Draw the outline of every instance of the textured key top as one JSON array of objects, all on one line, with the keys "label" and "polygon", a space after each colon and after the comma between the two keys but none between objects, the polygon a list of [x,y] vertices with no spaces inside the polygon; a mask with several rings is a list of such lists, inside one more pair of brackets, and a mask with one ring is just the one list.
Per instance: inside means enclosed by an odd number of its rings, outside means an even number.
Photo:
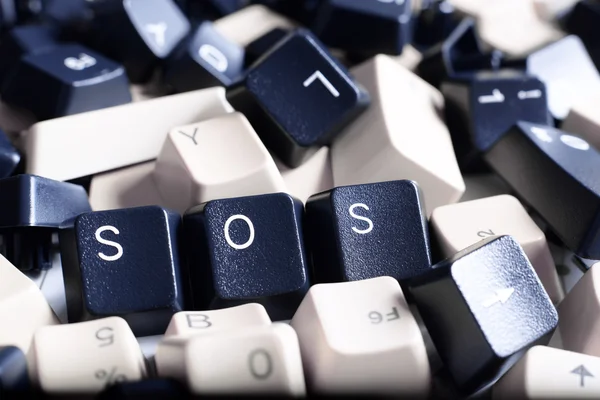
[{"label": "textured key top", "polygon": [[313,29],[315,33],[323,42],[329,46],[365,56],[371,56],[379,53],[396,55],[401,53],[405,44],[411,41],[411,0],[379,0],[375,1],[353,0],[323,0],[319,7]]},{"label": "textured key top", "polygon": [[139,346],[130,328],[122,318],[112,317],[93,321],[41,328],[36,332],[33,340],[31,356],[32,360],[33,378],[38,386],[45,392],[50,394],[71,393],[81,394],[86,393],[96,393],[113,384],[119,382],[141,380],[146,374],[145,360]]},{"label": "textured key top", "polygon": [[0,198],[0,233],[3,239],[2,249],[7,258],[21,270],[44,269],[52,267],[52,261],[49,253],[52,245],[52,233],[56,231],[63,221],[83,213],[91,211],[86,192],[83,187],[69,183],[59,182],[33,175],[20,175],[0,180],[0,193],[4,193]]},{"label": "textured key top", "polygon": [[247,45],[245,49],[245,65],[249,67],[264,54],[265,54],[280,41],[286,37],[289,33],[289,31],[281,28],[275,28],[261,36]]},{"label": "textured key top", "polygon": [[212,22],[203,22],[182,48],[172,56],[165,68],[165,81],[173,87],[177,92],[181,92],[216,86],[229,86],[242,75],[244,64],[244,50],[236,44],[231,42],[222,36],[213,26]]},{"label": "textured key top", "polygon": [[519,244],[510,235],[485,239],[435,266],[432,271],[416,279],[410,290],[428,331],[443,362],[457,386],[465,393],[470,392],[500,374],[531,346],[547,343],[558,322],[558,315],[536,274]]},{"label": "textured key top", "polygon": [[423,191],[427,216],[437,206],[456,202],[466,189],[456,161],[449,133],[441,118],[443,99],[438,91],[387,56],[378,56],[352,69],[353,76],[370,92],[374,103],[358,120],[342,132],[332,145],[332,165],[335,186],[404,179],[415,180]]},{"label": "textured key top", "polygon": [[[44,52],[24,56],[11,78],[3,87],[3,100],[12,105],[28,109],[34,113],[39,120],[48,119],[90,111],[123,104],[131,102],[128,81],[123,68],[118,64],[80,45],[61,45]],[[31,90],[33,84],[36,90]]]},{"label": "textured key top", "polygon": [[30,388],[30,382],[28,374],[26,356],[20,348],[12,346],[0,346],[0,397],[10,399],[12,395],[21,394],[23,397]]},{"label": "textured key top", "polygon": [[600,358],[544,346],[535,346],[527,351],[525,355],[495,386],[493,390],[494,399],[549,399],[553,398],[560,399],[598,398],[600,394],[600,382],[597,378],[600,374]]},{"label": "textured key top", "polygon": [[442,257],[446,258],[452,256],[461,250],[489,236],[512,235],[522,247],[539,277],[552,301],[557,304],[562,300],[563,292],[556,269],[543,232],[528,215],[526,210],[517,199],[509,195],[500,195],[436,208],[431,217],[430,223]]},{"label": "textured key top", "polygon": [[35,330],[46,325],[58,324],[58,320],[43,295],[32,281],[13,266],[10,262],[0,255],[0,319],[4,328],[0,330],[0,346],[18,346],[24,353],[28,351]]},{"label": "textured key top", "polygon": [[5,133],[0,129],[0,179],[6,178],[12,175],[15,170],[21,159],[21,155],[19,153],[15,148]]},{"label": "textured key top", "polygon": [[[245,114],[267,147],[285,163],[291,167],[296,167],[308,158],[316,148],[330,143],[337,133],[356,118],[367,106],[369,102],[368,94],[356,85],[350,76],[308,30],[298,30],[281,41],[278,46],[266,55],[247,72],[243,80],[228,89],[227,97],[234,108]],[[286,74],[281,74],[280,70],[285,70]]]},{"label": "textured key top", "polygon": [[[600,23],[600,4],[596,1],[583,0],[578,2],[565,18],[563,25],[567,31],[578,36],[583,42],[590,56],[594,62],[597,68],[600,68],[600,39],[597,34],[598,26]],[[571,4],[575,1],[570,0]]]},{"label": "textured key top", "polygon": [[576,352],[590,355],[600,357],[600,321],[597,317],[600,306],[600,299],[598,287],[600,286],[600,264],[595,263],[583,276],[566,296],[559,308],[560,323],[559,327],[564,349]]},{"label": "textured key top", "polygon": [[160,61],[166,59],[181,41],[190,32],[190,24],[176,4],[171,0],[116,0],[94,4],[95,19],[93,33],[93,42],[100,51],[123,64],[127,70],[127,74],[132,82],[140,82],[147,81]]},{"label": "textured key top", "polygon": [[267,150],[246,118],[241,113],[233,113],[201,122],[199,124],[177,127],[169,133],[157,160],[153,177],[161,195],[168,206],[178,211],[183,212],[195,205],[212,200],[223,198],[285,191],[284,182]]},{"label": "textured key top", "polygon": [[304,247],[301,223],[303,212],[302,203],[285,193],[215,200],[190,209],[184,216],[185,241],[189,262],[195,305],[196,309],[220,308],[243,303],[256,302],[264,305],[273,320],[290,319],[309,287],[306,256]]},{"label": "textured key top", "polygon": [[[217,334],[195,336],[189,339],[181,338],[165,338],[159,347],[159,351],[155,357],[158,375],[162,377],[172,377],[186,383],[193,394],[261,394],[296,396],[305,396],[305,386],[298,338],[294,330],[288,324],[276,323],[272,325],[225,331]],[[183,353],[183,362],[172,363],[172,354]]]},{"label": "textured key top", "polygon": [[565,118],[574,102],[596,96],[600,93],[600,74],[593,63],[581,40],[573,34],[530,54],[527,58],[527,72],[536,76],[545,83],[548,95],[548,107],[554,118],[561,119]]},{"label": "textured key top", "polygon": [[600,259],[600,239],[597,235],[597,211],[600,204],[600,183],[597,172],[600,167],[600,153],[581,138],[548,126],[519,122],[485,155],[485,159],[525,202],[532,206],[567,247],[581,257],[593,259]]},{"label": "textured key top", "polygon": [[399,280],[404,280],[418,275],[430,269],[431,259],[427,221],[423,208],[422,199],[417,183],[410,181],[391,181],[379,183],[339,187],[310,197],[306,205],[305,227],[311,250],[313,266],[313,275],[316,282],[335,282],[361,280],[381,276],[390,276]]},{"label": "textured key top", "polygon": [[184,310],[184,283],[180,270],[180,258],[177,245],[180,217],[177,213],[154,206],[86,213],[65,224],[59,231],[64,280],[66,289],[68,318],[70,322],[75,322],[115,315],[123,317],[130,325],[134,333],[139,336],[164,333],[172,314]]},{"label": "textured key top", "polygon": [[452,78],[442,84],[441,88],[445,101],[445,116],[452,138],[457,157],[463,168],[475,165],[480,159],[481,154],[486,151],[514,124],[520,120],[552,126],[552,120],[548,110],[545,85],[535,77],[511,70],[504,70],[499,72],[481,72],[474,75]]},{"label": "textured key top", "polygon": [[430,382],[430,369],[424,342],[416,321],[412,315],[397,281],[389,277],[380,277],[357,282],[353,282],[315,285],[311,288],[291,321],[292,327],[297,331],[308,381],[316,392],[335,394],[399,394],[412,397],[428,394]]},{"label": "textured key top", "polygon": [[59,180],[70,180],[154,159],[158,156],[168,132],[174,127],[189,124],[233,111],[230,105],[225,101],[223,88],[210,88],[106,109],[38,123],[34,125],[23,136],[23,148],[28,156],[26,168],[27,172]]},{"label": "textured key top", "polygon": [[265,309],[262,305],[255,303],[251,303],[219,310],[192,312],[181,312],[174,314],[164,336],[170,336],[187,337],[200,334],[211,334],[216,332],[242,330],[250,327],[270,325],[271,321]]}]

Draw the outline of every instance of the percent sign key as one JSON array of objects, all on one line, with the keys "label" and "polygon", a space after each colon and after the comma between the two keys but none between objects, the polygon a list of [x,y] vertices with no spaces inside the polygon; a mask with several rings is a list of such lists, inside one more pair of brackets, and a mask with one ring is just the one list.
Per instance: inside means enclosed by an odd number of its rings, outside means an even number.
[{"label": "percent sign key", "polygon": [[109,386],[116,383],[121,382],[127,381],[127,377],[123,374],[117,372],[117,367],[113,367],[113,368],[109,370],[105,369],[100,369],[95,372],[95,378],[98,380],[103,381],[105,386]]}]

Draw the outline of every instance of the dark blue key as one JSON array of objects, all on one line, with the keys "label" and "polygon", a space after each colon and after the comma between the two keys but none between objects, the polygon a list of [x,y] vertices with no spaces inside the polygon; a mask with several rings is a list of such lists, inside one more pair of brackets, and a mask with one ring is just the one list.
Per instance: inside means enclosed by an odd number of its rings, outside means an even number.
[{"label": "dark blue key", "polygon": [[235,12],[246,6],[249,2],[249,0],[178,0],[177,2],[188,18],[195,21],[212,20],[220,18]]},{"label": "dark blue key", "polygon": [[547,344],[558,322],[557,312],[518,242],[509,236],[487,238],[461,251],[452,257],[435,265],[431,271],[412,282],[410,291],[439,355],[457,387],[464,393],[469,393],[504,373],[530,346]]},{"label": "dark blue key", "polygon": [[303,26],[311,26],[318,13],[319,6],[324,0],[251,0],[253,4],[259,4],[264,5],[272,9],[276,12],[294,20],[298,22]]},{"label": "dark blue key", "polygon": [[0,132],[0,179],[6,178],[12,175],[19,163],[21,159],[20,155],[7,136],[1,129]]},{"label": "dark blue key", "polygon": [[484,157],[488,164],[511,186],[518,196],[528,204],[545,220],[549,227],[563,242],[567,247],[581,257],[589,259],[600,259],[600,239],[598,235],[600,200],[600,152],[585,141],[577,136],[552,127],[524,122],[519,122],[508,131],[491,149]]},{"label": "dark blue key", "polygon": [[135,83],[145,82],[150,79],[155,69],[161,61],[165,60],[188,34],[190,30],[190,24],[178,6],[171,0],[116,0],[102,2],[92,5],[95,15],[92,33],[94,46],[101,52],[124,65],[130,80]]},{"label": "dark blue key", "polygon": [[180,258],[177,245],[180,226],[180,215],[156,206],[143,207],[87,213],[63,224],[59,233],[63,270],[67,299],[67,308],[69,323],[111,316],[119,316],[125,319],[137,336],[160,334],[164,332],[173,314],[184,309],[184,282],[180,270]]},{"label": "dark blue key", "polygon": [[158,378],[154,378],[136,382],[120,382],[112,385],[99,394],[96,398],[98,400],[118,400],[150,398],[159,400],[162,399],[168,400],[175,399],[187,399],[191,397],[183,384],[175,380]]},{"label": "dark blue key", "polygon": [[242,75],[244,64],[244,49],[222,36],[213,26],[212,22],[204,22],[197,29],[195,33],[185,45],[172,58],[165,67],[164,80],[178,92],[182,92],[215,86],[229,86]]},{"label": "dark blue key", "polygon": [[3,92],[3,100],[12,105],[26,108],[35,114],[38,119],[43,120],[129,103],[131,99],[127,77],[122,66],[80,45],[71,44],[58,46],[38,54],[30,54],[23,57],[10,81],[5,84]]},{"label": "dark blue key", "polygon": [[302,236],[301,224],[303,213],[302,203],[285,193],[270,194],[210,201],[189,210],[184,216],[185,240],[194,297],[194,306],[198,309],[220,308],[252,302],[262,303],[273,320],[290,319],[309,287],[306,256]]},{"label": "dark blue key", "polygon": [[56,181],[33,175],[18,175],[13,177],[0,180],[0,234],[3,240],[2,253],[17,267],[22,270],[41,269],[50,268],[52,264],[49,252],[52,244],[51,236],[58,228],[63,221],[91,210],[86,192],[82,187],[73,184]]},{"label": "dark blue key", "polygon": [[279,28],[275,28],[247,45],[245,49],[245,66],[249,67],[261,57],[274,47],[279,42],[289,34],[289,31]]},{"label": "dark blue key", "polygon": [[460,17],[449,0],[429,0],[424,2],[417,18],[413,20],[414,28],[413,46],[422,51],[425,51],[435,45],[445,40],[460,23]]},{"label": "dark blue key", "polygon": [[227,98],[234,108],[245,114],[267,147],[286,164],[291,167],[299,166],[318,147],[329,144],[334,137],[348,124],[352,122],[369,104],[368,94],[360,88],[320,42],[308,30],[298,30],[284,39],[248,71],[243,80],[228,89]]},{"label": "dark blue key", "polygon": [[441,89],[445,99],[445,112],[446,122],[450,131],[457,158],[463,170],[473,167],[479,163],[482,153],[486,151],[513,125],[519,120],[548,125],[553,123],[547,104],[546,88],[543,82],[533,76],[513,70],[503,70],[499,72],[482,72],[464,76],[456,75],[443,83]]},{"label": "dark blue key", "polygon": [[565,30],[580,37],[595,65],[600,71],[600,36],[599,32],[600,22],[600,3],[596,0],[583,0],[578,2],[568,15],[565,16],[563,23]]},{"label": "dark blue key", "polygon": [[306,229],[311,251],[315,283],[323,283],[362,280],[382,276],[391,276],[401,281],[418,275],[430,269],[431,259],[427,221],[419,188],[415,182],[404,180],[340,187],[309,197],[306,206]]},{"label": "dark blue key", "polygon": [[[19,396],[32,395],[27,393],[31,388],[30,381],[28,376],[27,361],[26,356],[18,347],[10,346],[0,346],[0,399],[9,398],[12,396],[21,395]],[[10,326],[6,327],[3,329],[10,329]]]},{"label": "dark blue key", "polygon": [[410,42],[412,34],[411,19],[412,13],[410,0],[367,1],[363,0],[323,0],[319,8],[313,29],[316,35],[328,46],[345,50],[352,53],[370,56],[380,53],[396,55],[401,54],[404,45]]}]

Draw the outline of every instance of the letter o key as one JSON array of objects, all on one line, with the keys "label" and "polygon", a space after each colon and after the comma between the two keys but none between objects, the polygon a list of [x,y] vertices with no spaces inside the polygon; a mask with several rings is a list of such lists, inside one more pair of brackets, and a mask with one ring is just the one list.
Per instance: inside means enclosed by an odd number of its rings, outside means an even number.
[{"label": "letter o key", "polygon": [[[253,243],[255,235],[254,227],[252,221],[246,216],[241,214],[237,214],[232,216],[228,218],[225,224],[224,229],[225,238],[228,244],[235,249],[238,250],[246,249]],[[237,244],[233,242],[229,234],[229,229],[230,225],[233,221],[239,219],[240,219],[246,222],[249,228],[250,232],[249,238],[245,243],[241,244]]]}]

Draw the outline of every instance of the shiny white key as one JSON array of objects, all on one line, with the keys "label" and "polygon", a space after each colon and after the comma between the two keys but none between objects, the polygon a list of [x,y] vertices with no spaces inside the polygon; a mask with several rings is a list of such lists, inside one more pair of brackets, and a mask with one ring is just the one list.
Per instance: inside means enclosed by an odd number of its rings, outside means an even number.
[{"label": "shiny white key", "polygon": [[430,382],[430,370],[425,345],[418,326],[410,311],[397,281],[390,277],[381,277],[360,281],[314,285],[310,289],[290,323],[297,331],[308,381],[315,390],[322,393],[362,393],[401,394],[415,396],[424,396],[428,393]]},{"label": "shiny white key", "polygon": [[554,263],[543,232],[529,216],[526,210],[517,199],[509,195],[497,196],[449,205],[437,208],[433,211],[430,222],[434,233],[444,257],[449,257],[461,250],[477,242],[490,236],[511,235],[519,242],[533,266],[552,301],[557,304],[561,301],[564,295]]},{"label": "shiny white key", "polygon": [[600,113],[597,112],[600,105],[600,90],[592,96],[581,99],[576,98],[569,113],[563,121],[561,129],[565,131],[574,133],[582,137],[597,149],[600,149]]},{"label": "shiny white key", "polygon": [[91,208],[95,211],[135,207],[150,205],[164,205],[152,176],[155,165],[155,161],[151,161],[95,175],[91,181],[89,193],[89,197]]},{"label": "shiny white key", "polygon": [[339,186],[393,180],[408,179],[417,181],[424,194],[426,210],[429,215],[435,207],[456,202],[464,192],[465,185],[458,167],[449,133],[441,117],[443,98],[437,90],[387,56],[379,55],[374,58],[352,69],[353,76],[370,92],[372,101],[369,109],[335,139],[332,148],[332,164],[335,186]]},{"label": "shiny white key", "polygon": [[237,112],[187,126],[175,127],[169,133],[157,160],[153,176],[160,193],[167,206],[182,212],[195,205],[215,199],[244,196],[285,191],[285,184],[271,156],[246,118],[243,114]]},{"label": "shiny white key", "polygon": [[289,168],[274,156],[273,158],[285,183],[287,189],[286,192],[304,202],[312,195],[333,188],[333,176],[331,167],[330,152],[329,147],[322,147],[313,155],[299,167],[293,168]]},{"label": "shiny white key", "polygon": [[253,5],[242,9],[225,17],[219,19],[214,22],[214,28],[222,35],[226,38],[242,47],[245,47],[252,42],[275,28],[280,28],[286,30],[291,30],[297,25],[289,19],[277,13],[262,5]]},{"label": "shiny white key", "polygon": [[166,331],[165,336],[183,336],[187,337],[200,334],[208,334],[220,331],[233,330],[240,330],[255,326],[267,326],[272,323],[263,305],[255,303],[250,303],[239,306],[216,310],[208,311],[185,311],[174,314]]},{"label": "shiny white key", "polygon": [[272,394],[301,396],[305,394],[304,376],[297,335],[291,327],[284,323],[275,323],[268,326],[256,326],[243,329],[225,330],[214,334],[198,335],[189,338],[175,337],[166,337],[159,346],[155,359],[159,376],[175,378],[186,383],[194,394]]},{"label": "shiny white key", "polygon": [[600,357],[600,318],[597,317],[600,315],[600,263],[595,263],[583,276],[565,297],[558,308],[559,316],[559,328],[564,349],[576,352]]},{"label": "shiny white key", "polygon": [[600,358],[544,346],[536,346],[528,350],[521,360],[493,387],[493,399],[561,399],[600,398]]},{"label": "shiny white key", "polygon": [[26,353],[29,349],[34,332],[39,328],[44,326],[58,324],[59,322],[43,295],[35,284],[26,276],[8,261],[4,256],[0,255],[0,346],[6,346],[10,345],[17,346]]},{"label": "shiny white key", "polygon": [[45,392],[53,394],[58,393],[96,393],[117,382],[141,380],[146,374],[145,361],[137,341],[126,321],[119,317],[110,317],[102,319],[78,323],[41,328],[35,333],[29,360],[34,381]]},{"label": "shiny white key", "polygon": [[27,155],[26,172],[57,180],[69,180],[111,170],[156,158],[169,131],[174,127],[188,124],[232,112],[232,107],[226,102],[224,88],[215,87],[138,102],[40,122],[32,126],[22,137],[22,145]]}]

